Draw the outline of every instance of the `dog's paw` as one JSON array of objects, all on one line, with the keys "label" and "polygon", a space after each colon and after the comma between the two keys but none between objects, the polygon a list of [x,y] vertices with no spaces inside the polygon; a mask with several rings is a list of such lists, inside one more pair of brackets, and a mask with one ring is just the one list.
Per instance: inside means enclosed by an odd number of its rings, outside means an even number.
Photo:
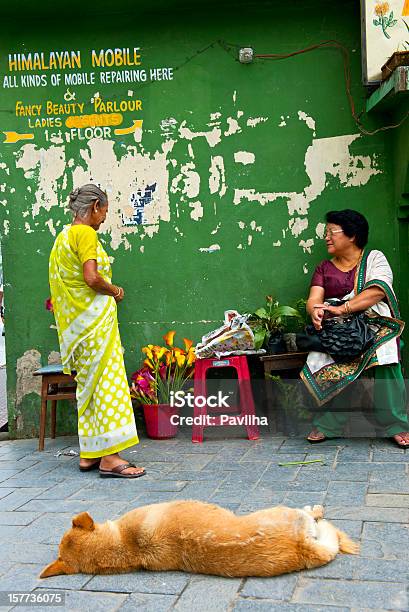
[{"label": "dog's paw", "polygon": [[322,506],[320,505],[315,505],[312,507],[308,505],[303,507],[304,511],[308,512],[315,520],[322,519],[324,515],[324,511]]},{"label": "dog's paw", "polygon": [[318,519],[322,519],[324,516],[324,509],[322,505],[314,505],[312,509],[312,512],[313,516],[316,520]]}]

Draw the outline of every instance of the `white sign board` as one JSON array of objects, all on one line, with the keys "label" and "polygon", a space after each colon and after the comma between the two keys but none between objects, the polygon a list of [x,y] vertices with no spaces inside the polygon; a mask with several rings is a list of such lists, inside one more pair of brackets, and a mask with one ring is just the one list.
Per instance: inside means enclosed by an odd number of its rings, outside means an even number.
[{"label": "white sign board", "polygon": [[364,82],[367,84],[379,82],[381,78],[381,68],[395,51],[409,51],[409,0],[391,0],[387,1],[375,0],[361,0],[362,20],[362,49]]}]

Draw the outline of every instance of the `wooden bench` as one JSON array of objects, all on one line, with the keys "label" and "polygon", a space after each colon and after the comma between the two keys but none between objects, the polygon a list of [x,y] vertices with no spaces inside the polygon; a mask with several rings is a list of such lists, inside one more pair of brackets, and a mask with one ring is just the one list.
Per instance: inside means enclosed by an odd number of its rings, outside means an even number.
[{"label": "wooden bench", "polygon": [[46,425],[47,419],[48,401],[51,401],[51,438],[55,439],[56,429],[56,413],[57,401],[62,400],[70,400],[76,398],[76,383],[74,378],[75,372],[69,375],[63,373],[62,365],[50,365],[41,368],[34,372],[33,375],[42,377],[41,393],[41,403],[39,433],[39,451],[43,451]]},{"label": "wooden bench", "polygon": [[[308,352],[294,352],[290,353],[265,355],[260,356],[259,358],[263,364],[264,370],[264,375],[274,372],[294,370],[294,374],[298,374],[304,366],[308,356]],[[266,385],[266,395],[269,405],[273,404],[274,397],[273,396],[272,381],[266,377],[267,384]],[[272,425],[272,431],[276,432],[276,424],[275,421]]]}]

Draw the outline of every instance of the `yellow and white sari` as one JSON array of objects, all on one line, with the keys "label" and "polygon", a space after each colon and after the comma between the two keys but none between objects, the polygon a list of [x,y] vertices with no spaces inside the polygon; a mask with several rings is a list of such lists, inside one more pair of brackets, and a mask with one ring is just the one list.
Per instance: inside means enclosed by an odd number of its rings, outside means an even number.
[{"label": "yellow and white sari", "polygon": [[113,297],[97,293],[86,284],[83,275],[83,263],[90,259],[96,259],[99,273],[107,282],[111,282],[111,266],[107,255],[99,241],[95,230],[88,225],[66,226],[57,237],[50,255],[49,268],[49,279],[64,373],[76,372],[78,420],[78,431],[81,457],[94,458],[116,453],[138,443],[138,439],[124,363],[118,327],[116,302]]}]

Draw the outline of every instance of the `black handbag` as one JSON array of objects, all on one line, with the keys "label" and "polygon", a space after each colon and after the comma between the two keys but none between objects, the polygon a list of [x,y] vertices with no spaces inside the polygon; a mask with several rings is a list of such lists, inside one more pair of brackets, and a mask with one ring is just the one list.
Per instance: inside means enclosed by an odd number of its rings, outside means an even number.
[{"label": "black handbag", "polygon": [[[364,312],[352,313],[347,316],[338,316],[324,319],[321,330],[317,330],[311,325],[307,326],[304,334],[297,335],[297,345],[300,350],[317,351],[327,353],[337,362],[347,362],[352,360],[367,350],[373,344],[376,333],[369,325],[368,318]],[[336,305],[344,303],[337,300]]]}]

